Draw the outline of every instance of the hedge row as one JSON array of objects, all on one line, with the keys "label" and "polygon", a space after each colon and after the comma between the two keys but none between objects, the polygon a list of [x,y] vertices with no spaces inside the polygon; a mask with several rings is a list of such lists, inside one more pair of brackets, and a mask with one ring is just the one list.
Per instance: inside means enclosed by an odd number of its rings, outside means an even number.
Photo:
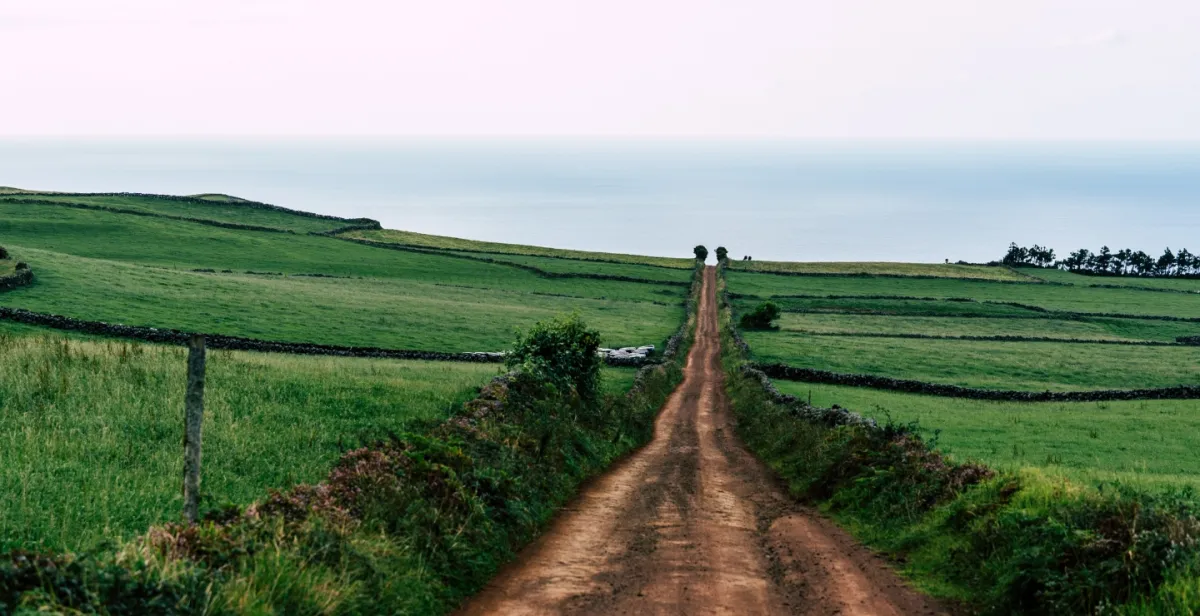
[{"label": "hedge row", "polygon": [[[281,212],[296,216],[302,217],[361,224],[373,224],[375,229],[382,228],[377,221],[367,218],[356,218],[352,219],[297,210],[265,203],[241,199],[226,201],[217,201],[191,196],[161,195],[157,194],[126,192],[105,192],[85,193],[55,192],[37,191],[37,192],[13,193],[14,196],[29,195],[74,197],[124,197],[145,198],[194,204],[214,206],[227,206],[231,205],[248,208]],[[0,195],[0,199],[7,199],[10,195]]]},{"label": "hedge row", "polygon": [[689,287],[693,283],[684,281],[665,281],[648,279],[619,275],[587,273],[573,273],[553,272],[530,265],[485,257],[478,257],[439,250],[407,245],[344,237],[339,237],[341,240],[384,249],[434,255],[455,258],[511,267],[533,273],[544,278],[559,279],[578,278],[661,285]]},{"label": "hedge row", "polygon": [[[272,341],[216,334],[200,334],[206,337],[206,344],[209,348],[218,349],[306,355],[484,363],[501,363],[505,360],[502,354],[494,352],[449,352],[389,349],[373,347],[360,347]],[[194,333],[170,329],[124,325],[82,320],[64,316],[34,312],[18,308],[0,307],[0,319],[23,324],[108,337],[132,339],[161,344],[186,345]],[[608,365],[634,367],[652,363],[647,360],[635,358],[605,358]]]},{"label": "hedge row", "polygon": [[1062,392],[1040,392],[980,389],[871,375],[842,373],[790,366],[778,363],[770,364],[751,364],[771,378],[804,382],[879,389],[934,396],[1000,401],[1027,402],[1089,402],[1131,400],[1183,400],[1200,399],[1200,386],[1187,385],[1161,388],[1126,390],[1105,390]]}]

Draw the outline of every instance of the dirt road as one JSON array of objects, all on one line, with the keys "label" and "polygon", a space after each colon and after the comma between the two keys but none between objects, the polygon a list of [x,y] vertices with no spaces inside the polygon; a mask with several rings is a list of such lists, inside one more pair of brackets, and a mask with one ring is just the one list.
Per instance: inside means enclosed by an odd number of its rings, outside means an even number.
[{"label": "dirt road", "polygon": [[822,517],[795,505],[761,464],[736,441],[724,392],[713,268],[705,273],[695,344],[688,355],[684,381],[668,400],[657,420],[654,441],[589,485],[544,535],[464,607],[460,614],[807,614],[876,615],[945,613],[936,603],[912,591],[880,560]]}]

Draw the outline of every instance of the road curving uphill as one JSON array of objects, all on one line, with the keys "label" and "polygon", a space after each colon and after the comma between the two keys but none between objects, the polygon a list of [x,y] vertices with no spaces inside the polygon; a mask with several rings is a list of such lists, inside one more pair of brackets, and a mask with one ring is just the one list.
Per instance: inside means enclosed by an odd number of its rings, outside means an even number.
[{"label": "road curving uphill", "polygon": [[696,340],[688,356],[684,380],[667,401],[657,421],[653,441],[586,487],[542,537],[461,609],[460,614],[945,614],[944,607],[911,589],[882,561],[824,518],[796,504],[767,470],[737,441],[725,394],[717,310],[715,270],[705,271]]}]

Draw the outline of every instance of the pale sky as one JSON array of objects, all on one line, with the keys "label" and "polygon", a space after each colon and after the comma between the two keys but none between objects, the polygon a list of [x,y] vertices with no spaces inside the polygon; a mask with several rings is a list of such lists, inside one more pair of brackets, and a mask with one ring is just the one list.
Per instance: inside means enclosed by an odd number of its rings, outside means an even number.
[{"label": "pale sky", "polygon": [[378,0],[0,0],[0,135],[88,135],[673,136],[838,139],[1200,139],[1200,3],[1196,0],[590,0]]}]

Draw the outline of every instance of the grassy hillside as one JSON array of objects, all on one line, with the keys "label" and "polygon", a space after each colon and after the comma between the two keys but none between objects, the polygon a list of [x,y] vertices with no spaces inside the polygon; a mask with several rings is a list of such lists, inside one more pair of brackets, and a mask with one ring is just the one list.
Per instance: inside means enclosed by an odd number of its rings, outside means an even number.
[{"label": "grassy hillside", "polygon": [[[247,201],[234,198],[177,199],[144,195],[132,195],[102,196],[44,193],[26,191],[14,194],[0,194],[0,204],[7,202],[12,206],[34,210],[65,209],[71,204],[80,204],[170,216],[197,218],[221,222],[274,228],[288,230],[298,233],[323,232],[347,226],[350,221],[306,216],[302,213],[246,206]],[[22,203],[26,201],[33,201],[63,204],[62,206]]]},{"label": "grassy hillside", "polygon": [[[0,304],[87,319],[293,341],[453,351],[498,350],[512,340],[513,330],[553,314],[576,311],[601,330],[608,345],[661,344],[682,319],[685,287],[578,278],[547,278],[523,269],[440,254],[425,254],[370,247],[331,238],[218,228],[186,222],[93,211],[0,204],[0,241],[32,265],[38,278],[35,285],[0,295]],[[606,267],[618,267],[621,275],[630,275],[629,266],[586,262],[588,273],[604,273]],[[335,278],[249,274],[245,272],[339,276]],[[646,267],[653,273],[673,271]]]},{"label": "grassy hillside", "polygon": [[[685,318],[684,301],[692,271],[625,262],[583,261],[534,256],[390,250],[312,234],[343,226],[347,221],[321,219],[279,209],[265,209],[222,194],[179,199],[137,195],[93,196],[6,192],[0,195],[0,241],[15,257],[0,263],[1,276],[19,259],[29,262],[37,275],[32,285],[0,293],[0,305],[106,322],[180,329],[283,341],[443,351],[503,350],[510,347],[517,331],[541,319],[573,312],[601,331],[606,346],[663,344]],[[0,552],[12,549],[86,550],[144,533],[150,525],[178,518],[184,350],[45,330],[0,322],[0,519]],[[446,418],[502,368],[495,365],[313,357],[210,351],[205,432],[204,492],[209,506],[261,499],[267,491],[321,479],[344,450],[421,422]],[[604,368],[602,391],[616,396],[633,386],[634,369]],[[181,217],[293,231],[285,233],[214,226],[176,218]],[[28,199],[111,208],[107,210],[14,202]],[[595,275],[647,280],[635,282],[590,278]]]},{"label": "grassy hillside", "polygon": [[752,261],[731,260],[728,265],[729,271],[750,272],[773,272],[801,274],[854,275],[881,276],[937,277],[1030,282],[1030,278],[1004,267],[995,267],[968,265],[883,262],[802,262]]},{"label": "grassy hillside", "polygon": [[385,229],[346,232],[343,236],[374,241],[438,249],[475,251],[502,254],[540,256],[588,260],[607,260],[621,263],[640,264],[689,270],[694,266],[694,260],[690,258],[672,258],[572,250],[471,240],[416,233],[407,231]]}]

